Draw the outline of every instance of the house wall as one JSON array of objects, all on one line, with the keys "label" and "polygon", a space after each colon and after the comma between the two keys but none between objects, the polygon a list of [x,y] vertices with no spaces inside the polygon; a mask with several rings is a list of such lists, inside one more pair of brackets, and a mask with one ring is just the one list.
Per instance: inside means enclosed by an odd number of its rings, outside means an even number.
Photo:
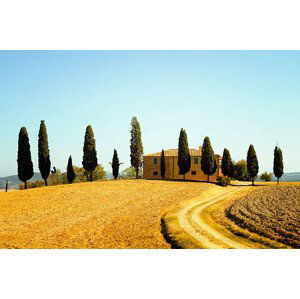
[{"label": "house wall", "polygon": [[[160,156],[145,156],[143,162],[143,174],[145,179],[161,179],[160,168]],[[207,176],[202,172],[200,162],[202,157],[191,157],[191,168],[189,172],[185,176],[186,180],[207,181]],[[166,156],[165,159],[166,166],[166,170],[165,179],[183,180],[183,175],[179,175],[178,157],[174,157]],[[222,176],[222,172],[220,166],[220,159],[218,155],[217,160],[218,167],[216,173],[210,177],[210,181],[216,181],[218,176]],[[154,158],[157,158],[159,164],[154,164]],[[195,164],[195,158],[198,158],[198,164]],[[158,173],[158,175],[154,175],[154,171]],[[192,174],[193,171],[196,171],[196,174]]]}]

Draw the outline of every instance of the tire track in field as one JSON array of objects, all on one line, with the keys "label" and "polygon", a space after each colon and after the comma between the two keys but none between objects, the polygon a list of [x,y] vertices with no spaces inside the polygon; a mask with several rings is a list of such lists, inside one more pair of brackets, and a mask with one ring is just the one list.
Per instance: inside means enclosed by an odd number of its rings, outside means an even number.
[{"label": "tire track in field", "polygon": [[211,197],[203,201],[199,202],[193,203],[180,210],[178,213],[179,226],[187,233],[201,244],[203,248],[221,249],[228,248],[250,248],[242,244],[237,242],[225,236],[206,223],[201,219],[201,214],[204,210],[212,205],[233,195],[243,190],[248,187],[236,187],[233,189],[227,190],[216,196]]}]

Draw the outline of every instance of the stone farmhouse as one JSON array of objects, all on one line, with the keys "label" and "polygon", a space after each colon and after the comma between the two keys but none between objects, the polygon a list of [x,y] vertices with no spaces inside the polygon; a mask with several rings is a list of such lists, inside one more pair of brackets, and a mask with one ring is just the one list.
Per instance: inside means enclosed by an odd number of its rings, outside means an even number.
[{"label": "stone farmhouse", "polygon": [[[160,173],[160,162],[161,152],[145,155],[144,154],[143,161],[143,177],[146,179],[162,179]],[[206,181],[207,177],[201,169],[201,159],[202,147],[199,147],[199,149],[190,149],[191,163],[191,168],[189,172],[185,176],[186,180],[202,181]],[[183,175],[179,175],[178,158],[178,149],[164,150],[166,168],[165,179],[178,180],[183,180]],[[217,168],[216,173],[210,177],[210,181],[216,181],[218,176],[222,176],[221,165],[221,161],[222,157],[216,154]]]}]

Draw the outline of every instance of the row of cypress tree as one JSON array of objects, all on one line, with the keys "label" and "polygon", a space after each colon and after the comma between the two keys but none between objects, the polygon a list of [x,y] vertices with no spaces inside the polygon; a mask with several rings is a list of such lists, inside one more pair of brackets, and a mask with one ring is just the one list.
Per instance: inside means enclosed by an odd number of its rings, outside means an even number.
[{"label": "row of cypress tree", "polygon": [[[259,170],[259,166],[257,157],[255,149],[253,145],[250,145],[247,154],[247,170],[249,174],[252,181],[252,185],[254,185],[254,182]],[[277,178],[277,182],[279,185],[279,181],[282,176],[284,172],[283,157],[282,151],[277,145],[274,150],[274,155],[273,170],[274,174]],[[229,151],[225,148],[223,153],[223,157],[221,165],[222,171],[225,176],[232,178],[234,177],[234,165]]]},{"label": "row of cypress tree", "polygon": [[[217,168],[217,163],[215,155],[209,137],[205,137],[202,148],[201,163],[201,169],[206,176],[207,174],[207,180],[209,183],[210,176],[216,172]],[[185,181],[185,175],[190,171],[191,165],[191,159],[189,150],[188,141],[187,135],[185,130],[181,129],[179,138],[178,147],[178,165],[180,174],[184,176]],[[250,145],[247,154],[247,169],[252,181],[252,185],[254,185],[254,182],[259,170],[259,166],[257,157],[255,149],[253,145]],[[228,177],[233,178],[234,174],[234,166],[229,150],[225,148],[223,153],[223,157],[221,167],[223,175]],[[274,152],[274,163],[273,170],[279,185],[279,180],[283,174],[283,158],[281,149],[276,145]],[[160,167],[161,177],[164,178],[166,169],[164,150],[162,150],[161,155],[161,160]]]},{"label": "row of cypress tree", "polygon": [[[17,161],[18,165],[18,177],[23,182],[27,190],[27,182],[33,177],[34,173],[33,165],[31,155],[30,144],[27,129],[23,127],[19,131],[18,148],[18,157]],[[42,120],[40,126],[38,138],[38,160],[40,173],[45,182],[46,187],[47,186],[51,168],[50,154],[46,124],[44,120]],[[90,181],[93,181],[93,173],[98,165],[96,142],[92,128],[89,124],[86,129],[84,140],[83,155],[82,165],[87,173]],[[131,164],[134,168],[136,172],[136,178],[139,178],[139,170],[142,165],[143,145],[142,146],[141,130],[140,125],[136,117],[133,117],[131,121],[131,129],[130,152]],[[114,178],[117,179],[119,175],[119,168],[122,163],[119,162],[118,154],[115,148],[111,164]],[[67,169],[67,179],[70,184],[75,180],[75,174],[71,155],[68,160]]]}]

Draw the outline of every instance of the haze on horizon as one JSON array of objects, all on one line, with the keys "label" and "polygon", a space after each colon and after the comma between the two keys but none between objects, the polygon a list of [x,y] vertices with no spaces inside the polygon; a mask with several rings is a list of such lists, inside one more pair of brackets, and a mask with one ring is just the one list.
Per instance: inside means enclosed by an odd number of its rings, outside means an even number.
[{"label": "haze on horizon", "polygon": [[300,51],[0,51],[0,121],[1,125],[0,136],[1,140],[0,153],[0,176],[13,175],[17,173],[17,146],[19,129],[24,126],[28,129],[35,172],[38,172],[37,153],[37,139],[40,120],[46,120],[52,165],[65,171],[69,155],[73,156],[74,165],[81,166],[83,141],[86,125],[92,125],[96,138],[99,162],[109,171],[114,147],[118,150],[120,161],[125,163],[121,170],[130,165],[129,148],[131,118],[136,115],[141,125],[144,153],[158,152],[162,149],[177,148],[180,128],[186,128],[190,148],[198,148],[202,143],[205,136],[209,136],[216,153],[222,154],[224,147],[229,149],[234,160],[245,159],[250,143],[255,146],[260,166],[260,172],[267,171],[272,172],[274,148],[278,142],[284,153],[285,172],[300,171],[299,149],[300,145],[299,131],[300,85]]}]

